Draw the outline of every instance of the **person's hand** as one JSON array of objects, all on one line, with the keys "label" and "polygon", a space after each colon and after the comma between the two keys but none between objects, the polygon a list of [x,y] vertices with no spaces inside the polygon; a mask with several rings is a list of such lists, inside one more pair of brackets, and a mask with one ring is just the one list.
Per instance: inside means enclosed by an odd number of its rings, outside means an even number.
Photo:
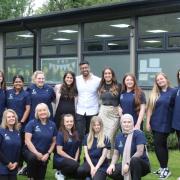
[{"label": "person's hand", "polygon": [[107,172],[106,170],[107,174],[111,175],[115,170],[115,166],[116,165],[112,164],[107,168]]},{"label": "person's hand", "polygon": [[91,166],[91,172],[90,173],[92,178],[94,176],[95,168],[94,166]]},{"label": "person's hand", "polygon": [[9,163],[7,166],[10,171],[13,167],[13,163],[11,162],[10,162]]},{"label": "person's hand", "polygon": [[40,160],[42,159],[43,155],[43,154],[38,152],[36,155],[37,159]]},{"label": "person's hand", "polygon": [[95,167],[94,167],[91,173],[92,179],[96,173],[98,169]]},{"label": "person's hand", "polygon": [[41,159],[41,161],[45,162],[46,161],[47,161],[49,157],[49,153],[47,153],[43,155]]},{"label": "person's hand", "polygon": [[149,133],[151,130],[151,128],[150,123],[147,122],[146,125],[146,129]]},{"label": "person's hand", "polygon": [[129,169],[129,164],[125,164],[123,168],[123,175],[127,173],[128,173]]},{"label": "person's hand", "polygon": [[135,130],[140,130],[140,125],[141,124],[137,123],[136,124],[134,127]]},{"label": "person's hand", "polygon": [[118,107],[118,111],[120,118],[122,116],[123,112],[122,108],[120,107]]}]

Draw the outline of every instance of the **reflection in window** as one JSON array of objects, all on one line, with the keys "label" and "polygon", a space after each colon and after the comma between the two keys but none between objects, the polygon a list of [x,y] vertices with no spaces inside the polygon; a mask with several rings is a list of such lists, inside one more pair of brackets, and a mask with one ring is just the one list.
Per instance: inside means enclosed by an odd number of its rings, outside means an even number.
[{"label": "reflection in window", "polygon": [[170,33],[174,33],[179,32],[180,26],[180,13],[172,13],[174,14],[169,14],[155,15],[151,16],[139,17],[138,21],[138,25],[139,35],[148,35],[157,34]]},{"label": "reflection in window", "polygon": [[129,37],[129,28],[128,28],[130,24],[130,20],[128,19],[119,19],[121,20],[104,21],[102,22],[86,23],[84,27],[84,38],[85,40],[100,39],[100,40],[104,39],[122,37]]},{"label": "reflection in window", "polygon": [[180,37],[169,37],[168,40],[168,47],[170,47],[175,48],[180,47]]},{"label": "reflection in window", "polygon": [[60,55],[61,54],[65,54],[63,55],[68,54],[77,54],[77,45],[75,44],[63,44],[65,45],[61,45]]},{"label": "reflection in window", "polygon": [[111,51],[112,49],[112,51],[115,50],[128,50],[129,49],[128,45],[129,46],[128,40],[122,40],[116,41],[118,40],[111,40],[113,41],[108,41],[107,44],[107,49]]},{"label": "reflection in window", "polygon": [[21,55],[24,56],[28,56],[33,55],[33,48],[31,47],[27,47],[29,48],[22,48],[21,52],[22,50]]},{"label": "reflection in window", "polygon": [[163,46],[162,39],[158,38],[152,38],[154,39],[148,38],[144,39],[140,39],[139,42],[139,48],[142,49],[147,49],[158,48],[162,48]]},{"label": "reflection in window", "polygon": [[87,51],[103,51],[103,43],[99,42],[86,42],[84,45],[84,50]]},{"label": "reflection in window", "polygon": [[69,26],[55,27],[42,29],[41,34],[41,43],[45,44],[47,43],[56,44],[60,44],[66,42],[77,41],[78,33],[78,26],[76,25],[73,25]]},{"label": "reflection in window", "polygon": [[5,74],[6,80],[8,83],[12,83],[12,79],[14,75],[19,74],[23,76],[26,83],[29,83],[31,80],[31,78],[33,70],[33,66],[32,61],[33,63],[32,59],[6,59],[5,62]]},{"label": "reflection in window", "polygon": [[6,33],[5,36],[6,42],[6,46],[10,46],[21,45],[25,44],[32,45],[33,43],[33,37],[34,37],[32,33],[28,31],[17,31],[19,32],[14,32]]},{"label": "reflection in window", "polygon": [[9,48],[7,49],[6,50],[5,56],[6,55],[8,57],[14,56],[18,56],[18,49],[13,48]]},{"label": "reflection in window", "polygon": [[56,46],[42,46],[41,49],[41,54],[44,55],[51,55],[56,54]]}]

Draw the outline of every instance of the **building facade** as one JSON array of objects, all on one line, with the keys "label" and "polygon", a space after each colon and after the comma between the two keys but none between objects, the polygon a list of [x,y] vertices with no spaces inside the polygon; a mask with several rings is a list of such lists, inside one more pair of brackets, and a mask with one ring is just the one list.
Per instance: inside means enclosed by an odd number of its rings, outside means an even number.
[{"label": "building facade", "polygon": [[109,67],[113,68],[120,82],[126,72],[132,72],[136,74],[139,85],[148,90],[152,85],[155,74],[162,71],[167,74],[173,85],[176,85],[176,73],[180,66],[180,0],[136,0],[123,3],[118,3],[109,5],[63,11],[45,15],[28,17],[4,21],[0,21],[0,69],[3,69],[8,83],[11,83],[13,74],[22,74],[25,78],[26,83],[30,82],[33,71],[40,69],[45,72],[47,82],[53,84],[61,82],[65,71],[71,70],[79,74],[78,65],[80,61],[87,60],[91,63],[91,69],[96,75],[100,76],[104,67]]}]

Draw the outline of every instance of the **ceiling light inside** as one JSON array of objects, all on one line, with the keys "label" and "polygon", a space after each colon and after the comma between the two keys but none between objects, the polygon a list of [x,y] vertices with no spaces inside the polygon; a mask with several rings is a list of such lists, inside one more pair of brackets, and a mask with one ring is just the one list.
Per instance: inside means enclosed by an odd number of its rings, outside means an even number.
[{"label": "ceiling light inside", "polygon": [[29,38],[33,38],[35,36],[32,34],[20,34],[16,36],[20,37]]},{"label": "ceiling light inside", "polygon": [[162,41],[154,40],[147,40],[143,42],[150,43],[160,43]]},{"label": "ceiling light inside", "polygon": [[95,35],[93,36],[105,38],[112,37],[115,35],[105,34],[98,34],[100,35]]},{"label": "ceiling light inside", "polygon": [[157,30],[148,30],[145,32],[156,33],[164,33],[169,31],[163,30],[159,30],[161,29]]},{"label": "ceiling light inside", "polygon": [[69,41],[71,39],[63,38],[56,38],[52,40],[59,41]]},{"label": "ceiling light inside", "polygon": [[79,31],[71,30],[60,30],[57,32],[67,33],[72,34],[73,33],[77,33]]},{"label": "ceiling light inside", "polygon": [[115,25],[111,25],[109,26],[120,28],[127,28],[131,25],[127,24],[113,24]]}]

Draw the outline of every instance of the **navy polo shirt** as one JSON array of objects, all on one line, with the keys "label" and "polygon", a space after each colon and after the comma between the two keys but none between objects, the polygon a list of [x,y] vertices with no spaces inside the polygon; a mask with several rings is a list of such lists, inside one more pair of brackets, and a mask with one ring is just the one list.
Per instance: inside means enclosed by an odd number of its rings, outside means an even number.
[{"label": "navy polo shirt", "polygon": [[[14,163],[14,162],[18,162],[19,160],[21,145],[21,138],[19,132],[15,130],[13,131],[9,131],[9,129],[6,129],[0,128],[0,149],[1,153],[5,156],[8,161]],[[2,175],[6,175],[11,174],[16,175],[17,173],[17,167],[16,169],[11,171],[7,168],[7,164],[3,164],[0,160],[0,174]]]},{"label": "navy polo shirt", "polygon": [[173,116],[172,127],[176,130],[180,130],[180,85],[176,90],[175,103],[173,112]]},{"label": "navy polo shirt", "polygon": [[[142,144],[146,145],[146,140],[145,136],[143,132],[139,130],[134,130],[132,141],[131,148],[131,152],[130,157],[131,157],[136,153],[137,149],[137,145],[142,145]],[[118,151],[122,158],[123,157],[123,153],[125,144],[127,137],[128,136],[122,133],[120,133],[116,136],[115,141],[115,149],[118,150]],[[146,161],[147,162],[149,162],[149,160],[147,156],[145,148],[144,149],[143,155],[140,158]]]},{"label": "navy polo shirt", "polygon": [[53,117],[53,113],[52,104],[51,104],[54,99],[55,99],[55,93],[52,87],[46,84],[41,88],[37,87],[35,84],[31,84],[27,89],[28,93],[29,91],[31,102],[31,108],[29,120],[30,118],[30,120],[35,118],[35,110],[36,106],[40,103],[45,103],[48,107],[50,111],[51,115],[51,119]]},{"label": "navy polo shirt", "polygon": [[30,105],[30,98],[29,93],[23,90],[23,89],[18,93],[20,94],[16,94],[16,93],[15,89],[11,89],[6,91],[6,106],[8,109],[12,109],[16,112],[18,117],[18,121],[22,121],[21,120],[24,114],[26,107],[26,105]]},{"label": "navy polo shirt", "polygon": [[[92,162],[94,166],[97,164],[99,160],[102,155],[103,149],[105,148],[109,150],[111,149],[110,139],[109,141],[108,137],[105,137],[104,143],[105,145],[104,147],[100,148],[97,147],[97,138],[95,137],[93,141],[93,143],[91,149],[88,149],[88,153]],[[100,169],[104,170],[105,172],[108,166],[108,162],[106,158],[105,160],[101,166]],[[83,141],[83,146],[87,146],[87,139],[88,135],[86,135]]]},{"label": "navy polo shirt", "polygon": [[40,122],[40,120],[34,119],[30,121],[29,121],[25,128],[25,133],[29,133],[32,134],[32,138],[31,140],[36,149],[43,154],[47,153],[51,145],[53,137],[55,137],[57,133],[57,131],[55,123],[49,119],[45,125]]},{"label": "navy polo shirt", "polygon": [[1,123],[4,110],[5,110],[6,104],[6,95],[5,90],[1,89],[0,90],[0,123]]},{"label": "navy polo shirt", "polygon": [[173,111],[174,103],[175,94],[176,92],[174,88],[168,88],[166,92],[161,91],[160,94],[160,95],[155,104],[155,106],[151,116],[150,121],[151,128],[153,131],[165,133],[169,133],[171,132],[172,120]]},{"label": "navy polo shirt", "polygon": [[[123,112],[121,113],[126,114],[130,114],[132,115],[134,120],[134,124],[136,124],[138,117],[136,110],[135,103],[135,94],[132,90],[131,92],[122,92],[121,96],[120,97],[120,105],[122,109]],[[146,101],[145,94],[144,95],[143,91],[140,98],[141,104],[146,104]]]},{"label": "navy polo shirt", "polygon": [[[74,139],[73,138],[70,134],[69,138],[67,142],[64,142],[64,136],[62,132],[58,132],[56,140],[56,146],[62,146],[64,152],[65,152],[70,156],[73,158],[75,158],[76,153],[78,149],[80,146],[80,142]],[[65,158],[59,155],[60,154],[55,153],[54,159],[60,161],[61,161]]]}]

